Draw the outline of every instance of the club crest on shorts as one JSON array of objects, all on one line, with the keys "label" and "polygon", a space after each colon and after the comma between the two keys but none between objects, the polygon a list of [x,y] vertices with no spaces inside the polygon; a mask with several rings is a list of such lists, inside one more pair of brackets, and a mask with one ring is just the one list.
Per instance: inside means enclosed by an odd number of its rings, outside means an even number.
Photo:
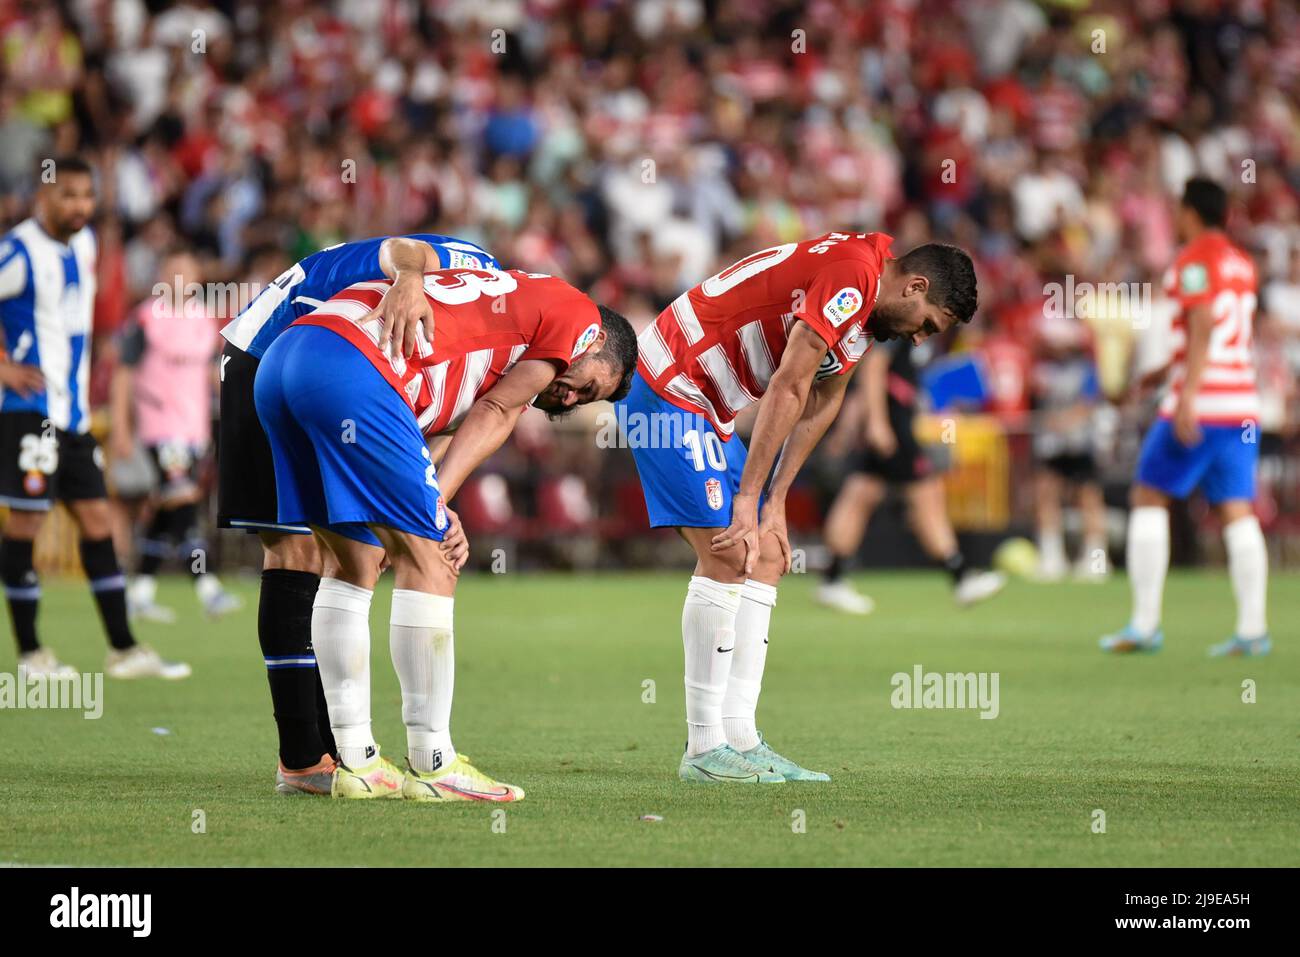
[{"label": "club crest on shorts", "polygon": [[441,497],[436,501],[435,512],[435,528],[439,531],[444,531],[448,525],[448,520],[444,503]]},{"label": "club crest on shorts", "polygon": [[23,485],[25,492],[29,495],[35,496],[43,494],[46,490],[47,486],[47,482],[44,474],[37,470],[31,470],[24,475]]},{"label": "club crest on shorts", "polygon": [[721,510],[723,503],[722,487],[720,481],[715,478],[708,478],[705,482],[706,499],[709,506],[712,510]]}]

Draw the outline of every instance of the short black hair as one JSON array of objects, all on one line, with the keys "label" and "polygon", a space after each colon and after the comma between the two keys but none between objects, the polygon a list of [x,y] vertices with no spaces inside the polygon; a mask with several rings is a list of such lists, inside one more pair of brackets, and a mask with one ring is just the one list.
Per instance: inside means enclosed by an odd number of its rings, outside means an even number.
[{"label": "short black hair", "polygon": [[625,317],[605,305],[599,305],[598,308],[606,340],[596,358],[603,360],[621,374],[620,384],[607,400],[613,402],[626,397],[630,391],[632,380],[636,367],[638,355],[637,337],[631,325]]},{"label": "short black hair", "polygon": [[1228,198],[1226,190],[1213,180],[1203,177],[1193,177],[1186,182],[1181,203],[1195,213],[1205,227],[1214,229],[1222,228],[1227,222]]},{"label": "short black hair", "polygon": [[[56,182],[59,175],[66,174],[78,174],[93,175],[93,170],[89,162],[79,156],[71,154],[65,154],[53,158],[53,168]],[[42,160],[37,175],[44,174],[44,160]]]},{"label": "short black hair", "polygon": [[977,284],[974,267],[970,257],[963,249],[953,245],[937,243],[927,243],[914,248],[898,260],[898,267],[906,274],[923,275],[930,281],[926,297],[928,301],[953,314],[958,322],[965,323],[970,321],[978,305]]}]

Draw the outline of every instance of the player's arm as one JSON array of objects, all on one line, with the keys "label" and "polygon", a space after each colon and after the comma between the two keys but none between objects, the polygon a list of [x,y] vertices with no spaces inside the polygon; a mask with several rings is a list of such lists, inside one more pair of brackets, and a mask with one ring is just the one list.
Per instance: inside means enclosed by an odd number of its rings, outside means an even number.
[{"label": "player's arm", "polygon": [[452,500],[470,474],[505,442],[522,412],[557,376],[557,368],[551,361],[540,359],[522,359],[486,393],[474,403],[450,443],[438,471],[439,486],[445,499]]},{"label": "player's arm", "polygon": [[110,383],[110,449],[114,458],[120,460],[129,458],[134,450],[134,404],[137,369],[147,347],[144,330],[133,315],[125,327],[119,340],[118,361]]},{"label": "player's arm", "polygon": [[712,550],[718,552],[742,543],[746,547],[745,573],[751,573],[758,553],[758,524],[757,505],[764,485],[783,446],[807,405],[814,377],[828,349],[825,339],[804,321],[798,321],[793,328],[779,366],[772,376],[766,392],[761,399],[739,490],[733,499],[731,525],[712,539]]},{"label": "player's arm", "polygon": [[1200,433],[1195,414],[1195,398],[1200,388],[1207,360],[1213,320],[1209,305],[1199,304],[1188,309],[1186,319],[1187,338],[1185,352],[1185,374],[1174,418],[1175,435],[1184,446],[1195,446],[1200,440]]},{"label": "player's arm", "polygon": [[843,374],[831,376],[812,385],[802,414],[796,422],[783,446],[770,483],[759,529],[759,539],[769,533],[775,535],[783,557],[785,573],[790,571],[792,557],[786,525],[785,510],[786,496],[797,474],[839,413],[855,366]]},{"label": "player's arm", "polygon": [[889,368],[892,357],[892,348],[911,348],[908,344],[899,342],[872,349],[862,363],[864,380],[862,389],[867,442],[879,454],[886,457],[892,454],[897,446],[897,438],[889,421],[888,390]]},{"label": "player's arm", "polygon": [[427,339],[432,343],[434,336],[434,317],[431,305],[424,293],[423,280],[425,272],[438,269],[440,264],[437,254],[429,243],[404,237],[389,237],[380,244],[379,265],[385,277],[394,281],[376,308],[361,321],[377,317],[383,318],[379,344],[381,349],[386,349],[391,341],[390,355],[408,355],[414,350],[419,326],[423,325]]},{"label": "player's arm", "polygon": [[[0,327],[0,385],[25,397],[45,390],[43,374],[37,366],[12,359],[9,349],[11,345],[16,348],[18,344],[8,344],[5,340],[4,330]],[[0,261],[0,301],[14,298],[22,294],[28,280],[25,258],[11,242],[8,246],[8,256]]]}]

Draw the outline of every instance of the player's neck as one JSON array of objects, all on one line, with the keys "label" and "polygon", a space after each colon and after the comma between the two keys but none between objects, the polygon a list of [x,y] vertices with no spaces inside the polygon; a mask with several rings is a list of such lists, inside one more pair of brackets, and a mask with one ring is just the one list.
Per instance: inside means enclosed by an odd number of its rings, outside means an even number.
[{"label": "player's neck", "polygon": [[41,229],[49,236],[62,244],[66,245],[72,236],[72,231],[62,231],[54,229],[48,217],[39,210],[34,214],[34,218]]}]

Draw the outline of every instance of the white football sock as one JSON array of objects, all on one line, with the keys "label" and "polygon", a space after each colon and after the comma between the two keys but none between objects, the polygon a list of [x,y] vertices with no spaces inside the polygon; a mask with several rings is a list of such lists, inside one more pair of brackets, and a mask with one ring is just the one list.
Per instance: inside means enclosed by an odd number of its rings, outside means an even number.
[{"label": "white football sock", "polygon": [[1040,566],[1047,573],[1057,575],[1063,574],[1068,564],[1066,555],[1063,531],[1059,528],[1047,529],[1040,529],[1039,536]]},{"label": "white football sock", "polygon": [[721,582],[698,576],[692,576],[683,608],[682,627],[685,656],[685,692],[688,729],[687,755],[695,756],[727,742],[722,722],[722,705],[734,653],[736,615],[740,605],[741,585]]},{"label": "white football sock", "polygon": [[448,766],[455,758],[449,728],[454,682],[453,598],[405,589],[394,589],[390,622],[390,653],[402,690],[402,717],[407,730],[408,758],[415,771],[432,772]]},{"label": "white football sock", "polygon": [[755,718],[767,653],[770,619],[778,590],[773,586],[752,580],[744,582],[735,624],[735,650],[722,707],[723,723],[727,741],[737,751],[748,751],[759,744]]},{"label": "white football sock", "polygon": [[205,573],[195,577],[194,584],[196,595],[201,603],[206,605],[222,593],[222,585],[217,575],[210,573]]},{"label": "white football sock", "polygon": [[1160,627],[1163,589],[1169,563],[1169,525],[1167,509],[1157,506],[1144,506],[1132,509],[1129,517],[1126,560],[1133,598],[1132,626],[1140,635],[1149,636]]},{"label": "white football sock", "polygon": [[331,726],[342,763],[354,769],[369,762],[377,750],[371,731],[370,695],[370,652],[369,611],[373,591],[332,578],[321,578],[314,602],[311,623],[311,636],[328,708]]},{"label": "white football sock", "polygon": [[1084,537],[1079,562],[1081,568],[1091,574],[1100,575],[1106,574],[1109,570],[1109,561],[1105,537],[1091,538]]},{"label": "white football sock", "polygon": [[156,599],[157,585],[155,576],[141,574],[133,577],[128,586],[128,598],[134,604],[141,606],[153,605]]},{"label": "white football sock", "polygon": [[1268,567],[1268,556],[1264,537],[1256,516],[1250,515],[1233,521],[1224,527],[1223,532],[1229,572],[1237,604],[1236,635],[1248,639],[1262,637],[1267,633],[1266,616],[1266,598]]}]

